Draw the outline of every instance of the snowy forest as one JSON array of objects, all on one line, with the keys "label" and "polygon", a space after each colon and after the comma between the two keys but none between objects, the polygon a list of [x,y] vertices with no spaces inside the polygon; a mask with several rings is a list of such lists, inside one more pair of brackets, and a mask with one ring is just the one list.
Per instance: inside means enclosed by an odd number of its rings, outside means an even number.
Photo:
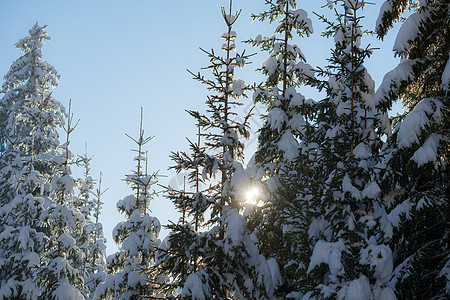
[{"label": "snowy forest", "polygon": [[[168,168],[186,176],[182,187],[161,185],[159,172],[148,161],[152,137],[146,127],[142,108],[138,133],[127,135],[135,147],[129,158],[135,165],[134,170],[122,178],[129,188],[129,193],[117,201],[116,208],[126,218],[115,226],[112,235],[118,251],[106,256],[106,233],[99,219],[103,209],[106,187],[102,185],[102,177],[91,174],[92,155],[71,152],[71,137],[79,123],[70,104],[66,108],[53,94],[61,76],[43,54],[44,45],[51,39],[46,26],[37,22],[14,46],[21,52],[3,77],[0,96],[0,299],[53,299],[63,300],[96,299],[134,300],[139,299],[342,299],[349,300],[450,299],[449,159],[450,155],[450,4],[448,0],[385,0],[381,5],[359,0],[325,0],[322,12],[305,11],[298,0],[265,0],[265,10],[252,12],[253,21],[273,29],[272,34],[241,38],[233,28],[242,13],[235,0],[218,1],[217,18],[223,19],[223,31],[216,35],[224,41],[221,49],[200,48],[206,63],[203,69],[189,71],[195,85],[208,91],[202,111],[184,107],[195,125],[196,134],[178,142],[189,148],[168,153],[173,163]],[[377,89],[365,65],[376,49],[364,45],[365,36],[374,35],[381,41],[399,23],[393,50],[400,62],[391,66]],[[295,39],[302,36],[305,46],[313,33],[334,41],[325,66],[310,65]],[[179,211],[179,218],[162,225],[152,210],[152,200],[165,197]],[[254,56],[264,57],[260,66],[253,66],[265,79],[253,84],[237,75],[240,69],[248,68]],[[379,14],[371,29],[361,25],[366,5],[379,5]],[[246,101],[264,106],[260,128],[254,128],[252,111],[242,112]],[[252,130],[258,134],[257,150],[245,159],[243,150]],[[324,97],[308,100],[301,92],[305,88],[318,90]],[[325,26],[325,32],[314,32],[313,12]],[[402,102],[403,112],[389,115],[396,101]],[[74,176],[73,169],[81,170],[82,176]],[[163,227],[168,231],[166,236],[159,235]],[[251,54],[244,45],[255,49]]]}]

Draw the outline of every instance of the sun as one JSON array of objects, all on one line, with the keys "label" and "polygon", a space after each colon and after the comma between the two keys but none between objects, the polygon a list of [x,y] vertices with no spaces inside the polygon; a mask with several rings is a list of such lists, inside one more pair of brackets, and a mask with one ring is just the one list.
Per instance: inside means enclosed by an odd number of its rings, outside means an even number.
[{"label": "sun", "polygon": [[258,199],[257,199],[259,195],[259,191],[258,188],[255,187],[251,187],[246,193],[246,202],[250,204],[256,204]]}]

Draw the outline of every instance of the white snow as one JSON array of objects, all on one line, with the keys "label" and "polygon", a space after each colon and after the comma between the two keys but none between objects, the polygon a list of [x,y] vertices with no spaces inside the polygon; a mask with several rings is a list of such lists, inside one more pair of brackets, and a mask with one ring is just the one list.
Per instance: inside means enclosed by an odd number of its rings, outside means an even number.
[{"label": "white snow", "polygon": [[136,207],[137,205],[135,196],[130,194],[125,197],[117,202],[116,207],[124,210],[128,213],[131,213]]},{"label": "white snow", "polygon": [[405,54],[409,52],[410,47],[409,42],[414,40],[420,32],[420,27],[422,23],[429,15],[428,11],[421,10],[417,10],[417,11],[410,15],[406,20],[401,26],[398,32],[393,48],[394,51],[400,54],[404,57],[406,57]]},{"label": "white snow", "polygon": [[288,120],[288,118],[286,114],[281,108],[276,107],[272,109],[271,109],[267,117],[267,121],[270,126],[271,130],[276,130],[280,133],[283,127],[285,123],[286,124]]},{"label": "white snow", "polygon": [[398,64],[394,69],[387,73],[384,76],[381,84],[377,90],[374,97],[375,106],[379,105],[378,104],[387,100],[390,98],[390,93],[392,92],[394,93],[399,89],[400,85],[403,81],[407,81],[413,78],[413,70],[412,68],[416,61],[407,59]]},{"label": "white snow", "polygon": [[245,81],[239,78],[233,80],[232,88],[233,90],[233,94],[237,96],[241,96],[243,94],[243,90],[246,88],[246,84]]},{"label": "white snow", "polygon": [[385,288],[378,288],[374,289],[373,293],[374,295],[374,300],[397,300],[397,299],[392,288],[388,287],[383,287]]},{"label": "white snow", "polygon": [[317,266],[323,263],[328,264],[331,271],[333,275],[339,275],[342,269],[343,272],[342,264],[340,260],[341,256],[341,252],[345,250],[344,241],[340,240],[334,243],[327,242],[323,240],[318,240],[314,247],[313,252],[309,266],[307,272],[308,274]]},{"label": "white snow", "polygon": [[345,300],[372,300],[373,296],[368,278],[363,275],[359,278],[352,281],[350,283],[346,288],[345,295]]},{"label": "white snow", "polygon": [[181,292],[181,296],[184,297],[189,296],[194,300],[207,300],[209,295],[209,292],[208,285],[204,284],[204,280],[207,275],[201,271],[199,272],[190,274],[187,278]]},{"label": "white snow", "polygon": [[372,155],[371,151],[367,145],[362,142],[361,141],[353,150],[353,154],[355,158],[361,158],[363,159],[368,158]]},{"label": "white snow", "polygon": [[272,75],[276,70],[278,66],[278,65],[276,57],[270,56],[268,59],[263,62],[263,68],[267,71],[269,75]]},{"label": "white snow", "polygon": [[[287,124],[294,132],[298,132],[303,133],[305,128],[306,122],[302,114],[295,114],[289,121]],[[292,101],[291,102],[292,104]]]},{"label": "white snow", "polygon": [[243,241],[243,237],[245,233],[245,228],[246,222],[243,216],[234,209],[229,209],[226,216],[225,221],[227,228],[225,232],[225,239],[226,241],[224,245],[224,250],[230,257],[234,257],[235,254],[233,250],[241,245]]},{"label": "white snow", "polygon": [[267,263],[269,267],[273,283],[273,287],[276,288],[282,285],[283,283],[282,276],[280,272],[279,266],[275,258],[271,258],[267,260]]},{"label": "white snow", "polygon": [[381,6],[380,11],[377,18],[376,25],[376,29],[378,29],[382,24],[382,19],[385,14],[389,12],[392,8],[391,0],[386,0]]},{"label": "white snow", "polygon": [[278,144],[279,149],[283,151],[283,156],[285,160],[289,161],[293,161],[298,155],[298,143],[289,129],[287,129],[283,134]]},{"label": "white snow", "polygon": [[419,142],[419,138],[421,134],[422,129],[425,129],[430,122],[429,117],[440,118],[440,110],[442,103],[430,98],[425,99],[421,100],[396,128],[397,134],[397,144],[400,149],[410,147],[411,145]]},{"label": "white snow", "polygon": [[298,9],[291,12],[293,13],[293,17],[295,20],[295,22],[299,24],[305,28],[307,35],[312,34],[314,31],[312,25],[311,19],[307,17],[309,16],[308,15],[306,11],[302,9]]},{"label": "white snow", "polygon": [[405,200],[405,201],[396,206],[388,215],[388,219],[394,228],[395,227],[399,226],[401,220],[400,217],[402,215],[406,216],[406,218],[409,218],[411,209],[411,204],[409,200]]},{"label": "white snow", "polygon": [[349,192],[354,199],[360,200],[362,199],[361,195],[361,191],[360,191],[355,187],[352,184],[350,177],[349,177],[347,173],[343,178],[342,185],[343,192]]},{"label": "white snow", "polygon": [[315,72],[311,65],[300,61],[294,66],[293,70],[297,70],[308,77],[310,77],[314,78],[315,74]]},{"label": "white snow", "polygon": [[387,282],[392,274],[393,268],[393,258],[391,249],[385,245],[381,245],[369,244],[367,248],[361,250],[361,257],[360,264],[369,264],[374,271],[374,277],[381,280],[383,282]]},{"label": "white snow", "polygon": [[372,199],[376,199],[381,192],[381,190],[377,183],[375,181],[371,181],[364,189],[361,193],[361,195],[364,199],[366,197]]},{"label": "white snow", "polygon": [[59,300],[83,300],[85,299],[82,295],[79,290],[69,283],[69,281],[65,278],[64,278],[57,283],[58,287],[53,291],[52,295],[52,299]]},{"label": "white snow", "polygon": [[420,167],[424,165],[429,162],[436,162],[436,161],[438,157],[437,149],[439,144],[440,136],[440,135],[433,133],[427,139],[424,143],[414,154],[410,159],[417,163],[418,167]]}]

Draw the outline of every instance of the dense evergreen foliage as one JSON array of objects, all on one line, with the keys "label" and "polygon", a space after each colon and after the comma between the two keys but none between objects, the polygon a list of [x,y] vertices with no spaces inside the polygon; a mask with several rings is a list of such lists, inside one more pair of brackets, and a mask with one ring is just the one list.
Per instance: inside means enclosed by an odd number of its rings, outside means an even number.
[{"label": "dense evergreen foliage", "polygon": [[402,62],[386,75],[381,86],[377,92],[376,99],[379,106],[389,106],[391,102],[401,97],[405,112],[394,119],[395,129],[383,154],[390,170],[385,176],[383,181],[390,193],[389,202],[391,214],[400,214],[402,221],[394,224],[395,230],[391,244],[395,252],[394,261],[395,272],[391,281],[400,299],[444,298],[450,292],[449,205],[449,172],[448,168],[450,131],[449,114],[450,105],[449,90],[450,9],[447,1],[421,1],[415,5],[407,1],[386,1],[380,12],[376,29],[380,38],[384,37],[387,31],[406,9],[413,9],[413,13],[404,21],[398,33],[394,46],[395,53],[402,58]]}]

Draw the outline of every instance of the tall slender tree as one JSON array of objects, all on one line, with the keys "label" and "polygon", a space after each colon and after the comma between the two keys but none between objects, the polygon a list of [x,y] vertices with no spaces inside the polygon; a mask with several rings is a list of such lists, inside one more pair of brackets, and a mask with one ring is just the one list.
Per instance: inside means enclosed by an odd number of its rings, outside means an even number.
[{"label": "tall slender tree", "polygon": [[381,137],[385,132],[386,111],[375,108],[374,93],[374,83],[364,65],[366,59],[371,56],[372,50],[368,47],[362,48],[362,38],[365,33],[360,23],[362,8],[366,5],[365,1],[355,0],[335,1],[337,22],[333,22],[321,17],[328,25],[325,35],[334,37],[335,47],[329,60],[330,65],[319,74],[328,78],[327,91],[327,98],[320,102],[320,112],[317,117],[318,128],[324,139],[319,145],[319,160],[325,172],[323,194],[320,200],[329,229],[321,232],[322,236],[315,244],[307,272],[315,283],[315,288],[309,294],[310,298],[367,299],[395,299],[395,295],[388,284],[393,269],[392,252],[388,244],[389,238],[385,227],[386,213],[381,189],[377,181],[380,164],[379,154],[382,144]]},{"label": "tall slender tree", "polygon": [[[161,291],[157,297],[170,298],[177,299],[182,297],[179,292],[183,287],[189,275],[198,271],[203,265],[199,258],[199,253],[201,245],[201,241],[199,238],[199,233],[204,230],[205,220],[205,215],[213,199],[209,198],[209,189],[205,184],[201,171],[205,162],[203,153],[207,150],[201,143],[201,126],[199,122],[197,125],[198,130],[196,144],[188,139],[191,151],[189,154],[183,151],[173,152],[171,156],[172,160],[177,164],[172,167],[179,174],[188,174],[183,179],[183,188],[178,190],[170,186],[167,189],[167,198],[170,199],[181,215],[177,223],[172,222],[166,226],[170,231],[169,235],[164,239],[158,251],[157,262],[157,275],[151,283],[155,288]],[[193,117],[201,117],[198,112],[188,111]]]},{"label": "tall slender tree", "polygon": [[37,273],[41,287],[41,292],[40,299],[85,299],[81,292],[84,288],[84,276],[77,268],[81,261],[83,253],[77,245],[75,237],[81,234],[85,225],[85,219],[83,215],[77,208],[73,207],[73,202],[75,183],[71,170],[71,166],[73,154],[69,149],[70,139],[70,135],[74,130],[76,126],[72,124],[73,118],[69,105],[69,110],[67,119],[67,123],[63,128],[66,134],[66,142],[60,146],[61,152],[57,155],[47,155],[43,159],[53,167],[54,173],[49,183],[48,206],[43,213],[41,217],[46,234],[44,242],[44,252],[42,256],[42,263]]},{"label": "tall slender tree", "polygon": [[148,284],[149,278],[146,272],[155,261],[156,248],[161,244],[158,238],[160,230],[160,223],[158,219],[149,215],[149,205],[155,194],[150,188],[157,182],[155,173],[149,174],[147,170],[147,163],[148,159],[143,147],[153,138],[145,136],[143,124],[143,112],[141,108],[141,117],[139,135],[136,139],[127,135],[137,146],[137,155],[134,159],[137,163],[135,171],[131,175],[127,175],[125,181],[133,188],[133,193],[125,197],[117,202],[117,207],[120,212],[124,213],[127,219],[116,225],[113,232],[113,239],[120,246],[119,251],[107,257],[108,274],[104,282],[99,285],[94,295],[93,299],[141,299],[154,293]]},{"label": "tall slender tree", "polygon": [[277,283],[279,296],[283,297],[305,288],[306,270],[312,249],[308,228],[314,216],[312,201],[312,184],[314,174],[312,164],[314,153],[317,147],[315,129],[313,122],[316,104],[313,100],[305,98],[297,89],[304,84],[311,84],[315,81],[313,68],[308,64],[299,46],[293,43],[293,39],[308,36],[313,33],[312,23],[306,11],[297,7],[297,1],[286,0],[266,1],[267,10],[252,17],[257,20],[276,24],[274,36],[268,37],[259,35],[248,42],[269,53],[269,57],[258,70],[268,77],[266,81],[259,86],[254,95],[254,100],[267,105],[267,114],[264,118],[264,123],[259,132],[258,148],[254,158],[255,164],[253,177],[257,180],[263,179],[266,191],[262,200],[264,204],[254,212],[251,223],[259,234],[261,243],[260,247],[264,254],[275,259],[280,266],[282,277]]},{"label": "tall slender tree", "polygon": [[74,197],[73,206],[81,212],[85,219],[85,225],[80,235],[74,232],[78,247],[84,252],[78,266],[78,270],[83,274],[85,283],[83,293],[86,298],[91,299],[98,284],[105,280],[106,272],[105,253],[106,247],[106,240],[104,237],[102,224],[98,220],[103,203],[100,199],[106,191],[101,188],[102,175],[100,172],[100,177],[97,189],[94,191],[94,180],[89,173],[91,169],[90,164],[93,157],[89,157],[87,151],[87,144],[85,154],[77,157],[76,164],[84,169],[83,178],[77,179],[78,192],[78,196]]},{"label": "tall slender tree", "polygon": [[[254,242],[247,233],[245,218],[240,214],[245,200],[246,177],[242,164],[244,145],[242,139],[248,137],[248,116],[243,117],[243,122],[239,121],[237,109],[244,103],[240,100],[250,88],[242,79],[235,77],[236,68],[244,67],[249,57],[245,52],[237,53],[235,43],[237,35],[232,28],[241,12],[233,13],[231,0],[228,8],[222,8],[222,14],[228,30],[221,36],[225,42],[222,47],[224,55],[217,54],[214,50],[208,51],[202,50],[209,56],[210,64],[207,68],[212,72],[212,79],[192,73],[193,77],[208,88],[213,93],[208,96],[206,114],[193,111],[188,112],[196,119],[204,145],[190,143],[193,152],[191,156],[180,153],[173,154],[177,171],[185,170],[192,173],[189,179],[195,190],[187,195],[178,193],[172,199],[179,202],[178,206],[194,219],[193,229],[187,226],[190,240],[194,240],[193,247],[184,248],[185,252],[192,251],[188,258],[190,262],[189,269],[184,268],[185,264],[176,264],[181,267],[173,270],[173,277],[185,280],[179,298],[196,299],[233,299],[237,298],[260,299],[272,297],[272,279],[266,260],[259,252]],[[184,243],[180,245],[175,238],[172,238],[166,251],[170,252],[175,247],[188,247]],[[204,185],[202,190],[197,190],[200,182]],[[179,259],[187,260],[184,256]]]}]

